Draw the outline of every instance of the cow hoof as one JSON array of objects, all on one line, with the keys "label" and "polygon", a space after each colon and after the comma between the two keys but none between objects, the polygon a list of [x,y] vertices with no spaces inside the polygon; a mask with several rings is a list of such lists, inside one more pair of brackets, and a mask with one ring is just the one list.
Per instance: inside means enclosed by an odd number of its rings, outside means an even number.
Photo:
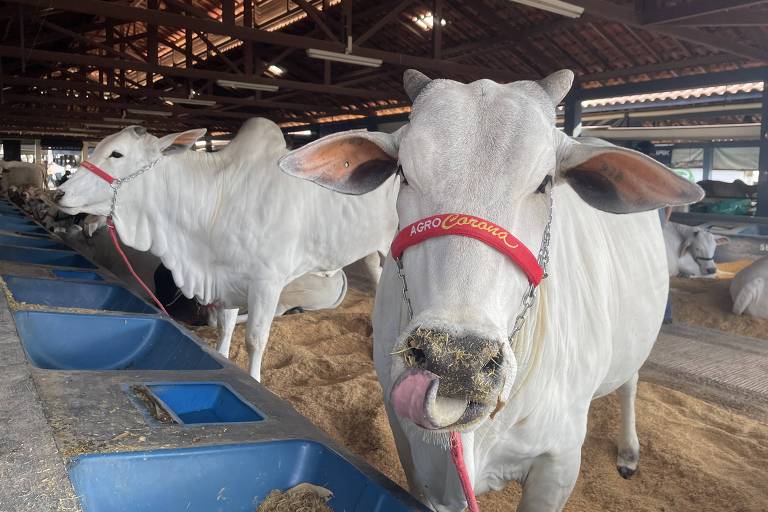
[{"label": "cow hoof", "polygon": [[635,467],[634,469],[626,466],[617,466],[617,469],[621,477],[625,479],[629,479],[636,473],[637,469]]},{"label": "cow hoof", "polygon": [[284,315],[288,315],[304,313],[305,311],[302,307],[298,306],[287,310],[284,314]]}]

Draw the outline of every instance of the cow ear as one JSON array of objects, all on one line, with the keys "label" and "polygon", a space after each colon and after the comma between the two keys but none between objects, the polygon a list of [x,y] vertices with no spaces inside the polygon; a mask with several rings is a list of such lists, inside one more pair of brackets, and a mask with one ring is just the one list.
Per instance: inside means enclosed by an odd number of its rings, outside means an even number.
[{"label": "cow ear", "polygon": [[178,133],[169,134],[159,139],[159,149],[163,155],[169,155],[190,149],[195,142],[205,134],[207,130],[204,128],[199,129],[193,129]]},{"label": "cow ear", "polygon": [[669,206],[677,206],[698,202],[704,195],[703,190],[697,185],[679,176],[668,168],[642,153],[612,145],[603,141],[587,140],[582,143],[559,132],[562,138],[558,151],[558,177],[566,180],[585,202],[600,210],[619,214],[646,211]]},{"label": "cow ear", "polygon": [[722,236],[716,236],[715,241],[717,246],[725,245],[730,243],[730,239],[728,237]]},{"label": "cow ear", "polygon": [[279,161],[280,168],[287,174],[314,182],[323,187],[345,194],[357,195],[369,192],[377,188],[397,171],[397,154],[400,130],[393,134],[362,131],[358,130],[329,135],[284,155]]}]

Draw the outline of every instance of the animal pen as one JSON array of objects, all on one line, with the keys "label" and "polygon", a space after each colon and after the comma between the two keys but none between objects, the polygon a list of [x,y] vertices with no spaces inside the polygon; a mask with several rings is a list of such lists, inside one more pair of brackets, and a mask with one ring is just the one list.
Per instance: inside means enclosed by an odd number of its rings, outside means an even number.
[{"label": "animal pen", "polygon": [[[0,0],[0,475],[0,512],[390,512],[627,511],[768,512],[768,318],[733,313],[735,276],[768,254],[768,0]],[[552,223],[579,220],[552,196],[570,186],[586,204],[600,195],[624,201],[620,187],[652,168],[676,173],[652,192],[665,198],[646,212],[703,186],[704,198],[659,214],[689,233],[709,233],[725,242],[697,255],[685,240],[671,254],[711,268],[711,276],[669,275],[668,315],[631,391],[596,399],[565,431],[586,430],[573,479],[530,498],[528,476],[551,452],[535,453],[526,442],[560,446],[545,422],[534,435],[511,440],[527,463],[484,441],[537,421],[533,413],[507,426],[492,422],[513,407],[519,388],[491,379],[508,370],[504,348],[494,351],[468,335],[466,346],[452,345],[447,370],[478,384],[475,393],[497,397],[463,396],[431,365],[429,347],[459,343],[446,331],[415,328],[383,348],[382,335],[390,325],[379,300],[401,307],[401,327],[418,316],[425,289],[461,282],[461,297],[492,298],[494,287],[512,273],[525,285],[523,295],[509,293],[512,323],[502,337],[522,371],[508,373],[515,384],[530,382],[522,363],[540,364],[541,346],[525,354],[513,342],[525,323],[541,319],[539,282],[547,284],[550,253],[570,242],[573,255],[602,242],[599,221],[579,240],[549,236]],[[286,260],[325,250],[323,230],[341,217],[354,227],[338,238],[356,242],[378,229],[362,215],[385,219],[362,191],[378,179],[391,195],[392,241],[352,264],[306,267],[285,286],[276,305],[245,290],[250,316],[263,301],[271,323],[254,358],[256,322],[184,290],[184,271],[211,233],[222,235],[214,245],[241,244],[244,227],[280,218],[271,229],[252,229],[248,256],[273,269]],[[539,200],[550,216],[530,234],[537,210],[508,203],[505,217],[480,214],[502,202],[489,199],[522,161],[522,151],[509,157],[494,182],[493,158],[518,142],[501,136],[505,108],[522,100],[520,113],[541,99],[547,108],[528,117],[513,137],[528,141],[544,118],[561,144],[539,144],[558,158],[520,201]],[[164,239],[132,248],[129,230],[113,223],[119,189],[149,176],[167,186],[167,204],[182,198],[177,211],[165,212],[180,258],[161,258],[154,252]],[[606,146],[641,166],[614,181],[565,175],[563,148],[572,143],[594,150]],[[435,212],[421,195],[426,168],[463,146],[488,152],[447,162],[437,173],[436,188],[484,167],[462,190],[444,190]],[[198,188],[191,199],[179,192],[199,169],[154,165],[177,155],[226,164],[242,181],[211,168],[211,206]],[[422,272],[411,256],[462,236],[461,255],[482,254],[457,272],[440,273],[439,256]],[[308,200],[305,191],[329,196],[301,224],[311,227],[311,245],[277,252],[293,235],[283,228]],[[443,119],[432,140],[410,139],[405,148],[435,152],[427,158],[402,158],[400,143],[428,118]],[[259,153],[264,134],[279,138],[272,167],[250,167],[230,154]],[[118,133],[158,154],[127,172],[119,166],[137,156],[110,145]],[[66,204],[87,177],[99,182],[106,207]],[[246,275],[246,262],[210,258],[207,271]],[[377,351],[405,367],[398,379],[379,368]],[[121,208],[148,208],[149,194],[127,197],[122,189]],[[224,227],[195,215],[204,205],[231,222]],[[640,258],[615,266],[629,276],[651,264]],[[604,297],[580,295],[588,305],[598,318]],[[543,389],[540,403],[576,388]],[[488,359],[470,376],[472,349]],[[543,287],[555,304],[571,294]],[[619,297],[639,311],[647,297]],[[551,370],[555,376],[579,374],[575,365]],[[515,93],[494,105],[494,93],[504,87]],[[590,278],[619,281],[599,267]],[[329,209],[358,199],[367,207]],[[548,327],[572,326],[584,318],[569,318]],[[395,294],[376,283],[389,275]],[[640,448],[622,445],[635,431]],[[263,183],[264,196],[243,197]],[[624,233],[633,244],[646,233]],[[553,498],[568,487],[564,503]]]}]

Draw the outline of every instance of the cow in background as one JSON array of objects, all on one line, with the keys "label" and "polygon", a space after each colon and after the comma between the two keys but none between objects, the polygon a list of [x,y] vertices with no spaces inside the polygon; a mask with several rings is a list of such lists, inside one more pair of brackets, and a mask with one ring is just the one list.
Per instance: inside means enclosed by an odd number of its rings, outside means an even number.
[{"label": "cow in background", "polygon": [[666,222],[663,227],[665,246],[669,276],[680,276],[684,277],[699,276],[705,276],[714,277],[717,271],[714,256],[716,247],[729,243],[729,239],[724,236],[714,235],[709,231],[701,228],[673,222]]},{"label": "cow in background", "polygon": [[247,122],[230,144],[217,153],[199,153],[187,150],[206,132],[203,128],[156,138],[135,125],[103,139],[95,148],[91,162],[117,179],[135,177],[121,185],[114,212],[110,211],[113,195],[110,185],[83,167],[58,189],[65,193],[58,202],[61,209],[72,214],[83,212],[105,216],[112,213],[118,234],[126,245],[155,254],[172,273],[184,295],[215,306],[218,313],[219,351],[226,356],[240,307],[248,306],[246,341],[251,376],[259,380],[261,362],[282,290],[292,281],[310,272],[334,272],[365,256],[375,281],[380,273],[380,254],[386,253],[397,226],[397,177],[366,198],[344,197],[281,173],[276,162],[287,150],[281,129],[270,120],[256,118]]},{"label": "cow in background", "polygon": [[30,185],[40,188],[47,188],[47,177],[46,170],[42,165],[18,161],[0,161],[0,167],[3,171],[0,175],[0,193],[7,193],[10,186],[14,186],[18,187]]},{"label": "cow in background", "polygon": [[763,257],[737,273],[730,285],[730,292],[733,303],[733,313],[737,315],[747,314],[759,318],[768,319],[768,257]]}]

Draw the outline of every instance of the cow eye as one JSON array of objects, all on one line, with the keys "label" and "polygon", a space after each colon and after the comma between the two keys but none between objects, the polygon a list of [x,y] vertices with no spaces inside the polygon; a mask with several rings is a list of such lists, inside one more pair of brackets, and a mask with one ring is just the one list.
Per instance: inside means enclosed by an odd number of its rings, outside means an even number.
[{"label": "cow eye", "polygon": [[123,154],[117,151],[113,151],[110,155],[110,158],[122,158],[123,156]]},{"label": "cow eye", "polygon": [[547,175],[543,180],[537,189],[537,193],[545,193],[547,188],[547,185],[551,183],[553,178],[549,175]]}]

